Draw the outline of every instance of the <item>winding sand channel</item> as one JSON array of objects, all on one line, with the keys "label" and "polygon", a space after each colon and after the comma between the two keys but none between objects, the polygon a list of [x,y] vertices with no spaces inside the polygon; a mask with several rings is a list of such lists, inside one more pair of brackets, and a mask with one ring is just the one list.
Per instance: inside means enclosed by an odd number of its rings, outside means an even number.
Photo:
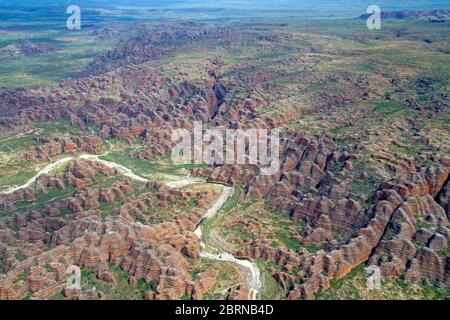
[{"label": "winding sand channel", "polygon": [[[234,191],[232,187],[221,185],[222,191],[220,195],[204,215],[194,231],[201,243],[201,256],[207,259],[230,262],[236,264],[244,272],[250,288],[250,299],[256,300],[261,287],[260,271],[254,262],[247,260],[238,259],[230,253],[224,252],[213,243],[208,244],[219,254],[213,254],[205,251],[205,245],[202,234],[202,224],[208,219],[217,214],[226,201],[233,195]],[[1,192],[0,195],[4,195],[11,194],[19,190],[27,188],[33,184],[40,176],[48,173],[72,160],[78,159],[82,159],[99,162],[111,168],[115,169],[124,176],[138,182],[147,183],[149,180],[135,174],[129,169],[122,165],[113,162],[102,160],[96,155],[82,155],[77,158],[69,157],[61,159],[53,163],[48,165],[40,171],[26,183],[20,186],[13,186]],[[165,184],[169,187],[176,189],[195,184],[204,183],[205,179],[195,178],[188,176],[184,177],[166,176],[167,180]]]}]

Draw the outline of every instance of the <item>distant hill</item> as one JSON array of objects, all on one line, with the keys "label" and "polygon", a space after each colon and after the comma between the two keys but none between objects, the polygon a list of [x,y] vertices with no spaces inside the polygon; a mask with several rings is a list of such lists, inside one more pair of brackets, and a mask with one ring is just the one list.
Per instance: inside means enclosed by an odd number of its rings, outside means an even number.
[{"label": "distant hill", "polygon": [[[418,11],[414,11],[405,10],[401,11],[381,12],[381,19],[415,19],[428,20],[434,22],[444,22],[450,20],[450,10],[436,10]],[[372,14],[365,14],[358,17],[361,19],[366,19]]]}]

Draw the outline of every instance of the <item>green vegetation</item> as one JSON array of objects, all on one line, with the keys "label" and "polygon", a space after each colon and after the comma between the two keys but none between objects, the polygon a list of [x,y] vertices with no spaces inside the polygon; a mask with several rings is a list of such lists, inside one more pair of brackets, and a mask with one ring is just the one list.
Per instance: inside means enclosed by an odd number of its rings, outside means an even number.
[{"label": "green vegetation", "polygon": [[416,157],[419,155],[419,151],[415,150],[410,146],[406,147],[401,147],[394,145],[389,145],[388,149],[389,148],[392,151],[411,157],[415,158]]},{"label": "green vegetation", "polygon": [[98,291],[103,292],[106,300],[143,300],[146,292],[154,290],[154,283],[147,283],[142,279],[138,280],[137,284],[135,285],[130,284],[128,273],[116,266],[109,264],[109,271],[113,274],[118,284],[110,284],[96,278],[95,274],[89,268],[81,268],[82,290],[95,288]]},{"label": "green vegetation", "polygon": [[25,258],[20,252],[16,252],[15,255],[15,257],[19,262],[25,260]]},{"label": "green vegetation", "polygon": [[[142,279],[138,280],[137,284],[135,285],[130,284],[128,273],[116,266],[109,264],[109,271],[113,274],[118,284],[111,284],[98,279],[90,269],[86,268],[81,268],[81,284],[82,290],[94,289],[104,294],[105,299],[110,300],[143,300],[146,292],[154,290],[154,282],[147,283]],[[63,300],[65,299],[62,293],[57,293],[49,298],[48,300]]]},{"label": "green vegetation", "polygon": [[414,282],[408,282],[401,279],[396,279],[382,278],[381,289],[368,289],[366,285],[366,274],[364,269],[365,265],[363,264],[354,269],[342,279],[330,281],[330,289],[324,293],[320,292],[316,294],[316,299],[321,300],[345,300],[350,299],[361,300],[439,300],[444,298],[450,296],[450,289],[440,289],[435,283],[425,280]]},{"label": "green vegetation", "polygon": [[[354,193],[365,210],[371,205],[370,196],[380,183],[398,174],[390,165],[389,151],[415,158],[417,167],[428,167],[437,159],[448,154],[448,140],[449,118],[445,102],[450,75],[448,38],[450,34],[448,22],[438,24],[425,21],[386,21],[381,32],[368,32],[363,21],[352,19],[302,21],[298,19],[276,19],[272,17],[257,22],[213,21],[226,29],[217,36],[208,32],[198,32],[198,27],[184,22],[183,29],[207,37],[198,41],[197,36],[177,38],[178,32],[173,32],[174,53],[154,58],[142,65],[168,77],[160,87],[155,82],[155,93],[145,87],[144,98],[152,99],[154,105],[190,104],[196,93],[172,97],[169,87],[171,83],[181,84],[210,85],[214,68],[228,91],[223,106],[243,106],[244,111],[238,109],[238,117],[249,114],[267,117],[278,127],[292,130],[314,142],[318,139],[328,148],[328,138],[335,139],[338,150],[335,155],[345,150],[354,168],[346,170],[341,162],[330,170],[344,186],[350,182],[344,193]],[[51,86],[63,79],[78,77],[97,56],[115,45],[114,41],[96,39],[97,14],[87,13],[93,26],[71,34],[61,26],[50,23],[39,25],[39,20],[20,22],[9,19],[0,22],[0,48],[27,40],[48,45],[55,49],[48,52],[0,58],[0,87]],[[297,252],[302,248],[299,236],[306,224],[293,220],[286,214],[272,210],[268,201],[248,200],[239,186],[214,217],[205,222],[202,228],[207,250],[217,247],[230,252],[251,246],[258,238],[274,248],[286,248]],[[23,155],[50,139],[58,137],[78,137],[86,134],[86,130],[75,127],[65,118],[49,122],[36,122],[33,130],[0,141],[0,188],[23,184],[47,164],[48,159],[25,161]],[[330,291],[316,294],[318,299],[350,298],[355,299],[440,299],[449,295],[449,291],[439,288],[435,282],[419,281],[413,284],[402,280],[383,279],[383,289],[376,291],[366,289],[364,267],[360,265],[342,279],[331,281]],[[139,176],[151,179],[164,179],[165,175],[185,176],[188,169],[207,167],[195,164],[173,165],[169,155],[141,161],[136,154],[145,152],[148,146],[142,137],[127,141],[109,140],[113,149],[101,159],[123,165]],[[110,284],[97,279],[91,269],[83,268],[83,289],[95,289],[104,293],[106,299],[143,299],[146,292],[155,291],[155,284],[140,279],[135,285],[130,284],[128,273],[110,264],[109,269],[116,279],[118,284]],[[189,260],[192,280],[196,282],[199,273],[212,269],[217,271],[217,283],[206,295],[206,299],[223,298],[229,288],[242,284],[245,279],[233,264],[202,259],[200,263]],[[64,189],[50,188],[44,193],[36,193],[36,200],[19,202],[3,216],[15,211],[40,210],[81,190],[65,187]],[[165,207],[152,207],[143,212],[151,224],[171,221],[182,213],[191,214],[198,209],[196,199],[191,199],[185,207],[170,203]],[[269,268],[295,275],[299,270],[284,271],[273,261],[257,261],[263,282],[260,297],[264,299],[283,299],[283,291],[271,276]],[[120,69],[114,73],[114,88],[89,97],[94,102],[105,98],[121,101],[120,93],[133,88],[132,67]],[[122,34],[120,27],[127,28],[130,21],[142,17],[137,11],[145,11],[156,21],[163,16],[176,17],[179,13],[162,10],[152,11],[112,7],[110,12],[129,14],[112,30]],[[126,201],[157,190],[144,190],[143,184],[133,183],[133,194],[112,203],[100,202],[101,217],[111,219],[112,213]],[[124,178],[97,175],[89,188],[106,188]],[[234,112],[224,112],[225,116],[212,119],[220,125],[227,125],[234,116]],[[193,15],[200,20],[211,20],[216,16],[200,10]],[[80,105],[66,98],[63,105],[75,112],[80,111]],[[321,186],[319,193],[300,186],[297,191],[322,195],[326,189]],[[57,88],[63,96],[79,93],[71,88]],[[99,133],[102,124],[88,126],[89,135]],[[60,210],[60,218],[72,219],[70,209]],[[311,254],[321,250],[324,246],[305,246]],[[7,226],[18,235],[21,229],[18,224],[12,223]],[[424,219],[418,218],[416,228],[429,227]],[[18,250],[13,251],[16,260],[22,261],[26,258]],[[348,235],[334,234],[339,243],[345,242]],[[436,251],[442,258],[449,255],[448,248]],[[301,279],[287,284],[288,288],[301,283]],[[113,61],[116,57],[114,53],[109,66],[126,61]],[[394,237],[394,233],[388,229],[384,238]],[[423,245],[414,240],[415,249],[421,250]],[[61,166],[50,173],[59,173],[66,169]],[[254,107],[245,103],[246,98],[253,100]],[[8,17],[8,12],[0,11],[0,17]],[[66,155],[52,156],[52,162]],[[51,299],[65,299],[60,293]],[[42,95],[49,95],[52,88],[48,88]],[[123,40],[135,35],[133,30]],[[184,295],[179,299],[188,300],[190,296]],[[138,87],[132,95],[143,91]],[[46,244],[41,248],[47,250],[51,247]],[[155,98],[160,92],[162,100]],[[431,138],[429,144],[423,137]],[[323,156],[321,143],[319,153]],[[26,279],[21,275],[17,281]]]},{"label": "green vegetation", "polygon": [[345,134],[347,127],[338,127],[331,129],[330,132],[331,133],[335,135],[341,135]]},{"label": "green vegetation", "polygon": [[13,283],[17,283],[21,281],[25,281],[29,276],[30,275],[30,271],[31,270],[27,269],[24,271],[18,276],[14,279]]},{"label": "green vegetation", "polygon": [[243,283],[243,279],[241,274],[232,263],[219,261],[215,261],[202,258],[201,261],[202,270],[215,269],[217,273],[217,281],[215,285],[209,291],[205,293],[204,298],[206,300],[222,300],[226,297],[226,293],[229,288],[238,286]]},{"label": "green vegetation", "polygon": [[47,298],[47,300],[57,301],[64,300],[65,300],[65,296],[60,292],[58,293],[57,293]]},{"label": "green vegetation", "polygon": [[317,252],[323,249],[323,247],[321,246],[307,246],[305,247],[309,252],[313,253]]},{"label": "green vegetation", "polygon": [[405,116],[414,115],[415,111],[410,109],[404,105],[398,104],[391,102],[380,102],[374,105],[374,110],[379,112],[380,113],[386,118],[391,118],[394,116]]},{"label": "green vegetation", "polygon": [[225,203],[223,205],[220,210],[220,213],[227,213],[234,209],[239,204],[243,191],[242,189],[238,187],[239,188],[235,188],[233,193],[231,197],[229,197]]},{"label": "green vegetation", "polygon": [[204,242],[207,243],[209,242],[212,230],[218,229],[218,226],[223,220],[224,215],[229,213],[230,211],[235,208],[240,198],[243,190],[239,188],[235,188],[233,195],[227,199],[227,200],[219,210],[216,215],[206,221],[202,226],[202,231]]},{"label": "green vegetation", "polygon": [[186,174],[179,170],[189,170],[193,168],[202,168],[207,167],[203,164],[194,164],[174,165],[170,158],[170,154],[160,159],[148,160],[142,160],[132,156],[133,152],[142,151],[146,148],[144,144],[138,144],[131,147],[128,147],[119,151],[115,151],[101,157],[102,160],[114,162],[122,165],[128,168],[138,175],[147,178],[158,178],[162,175],[182,176]]},{"label": "green vegetation", "polygon": [[[361,155],[362,159],[354,164],[354,169],[348,174],[352,175],[351,183],[348,190],[349,191],[362,196],[369,198],[373,191],[378,187],[382,180],[373,163],[364,160],[370,156],[366,155]],[[367,201],[365,204],[367,206],[370,204]]]},{"label": "green vegetation", "polygon": [[45,205],[67,197],[72,195],[75,191],[74,187],[67,186],[63,189],[51,188],[47,190],[47,193],[38,193],[35,195],[36,199],[31,202],[26,201],[20,202],[15,204],[15,207],[20,210],[29,209],[33,208],[36,209],[42,209]]},{"label": "green vegetation", "polygon": [[242,241],[250,241],[258,236],[262,236],[273,241],[272,246],[277,247],[282,246],[297,252],[301,247],[300,243],[296,238],[299,234],[301,229],[305,226],[304,223],[290,219],[286,214],[267,209],[267,204],[261,201],[243,201],[243,190],[240,188],[236,188],[234,193],[225,203],[217,214],[205,222],[202,227],[203,235],[206,244],[209,242],[214,234],[214,239],[222,239],[221,242],[225,242],[229,245],[235,247],[240,247]]},{"label": "green vegetation", "polygon": [[[0,87],[5,87],[9,88],[33,86],[35,85],[46,86],[52,85],[64,79],[71,78],[79,75],[92,60],[99,54],[106,51],[110,44],[105,41],[98,41],[93,37],[79,34],[73,37],[67,37],[67,33],[63,30],[58,33],[51,34],[49,30],[41,31],[43,37],[47,36],[49,38],[37,38],[32,41],[43,42],[53,47],[56,50],[48,52],[9,58],[6,57],[0,58]],[[20,43],[22,39],[15,38],[10,38],[7,44],[16,43]]]},{"label": "green vegetation", "polygon": [[440,249],[436,250],[436,251],[440,257],[445,259],[446,257],[450,256],[450,248],[448,247],[445,249]]},{"label": "green vegetation", "polygon": [[[0,190],[4,189],[8,186],[17,186],[23,184],[34,176],[48,164],[48,160],[41,159],[37,159],[29,161],[24,159],[24,154],[43,144],[47,141],[56,138],[62,138],[86,136],[86,132],[79,128],[72,126],[69,121],[62,119],[58,119],[51,123],[39,121],[35,123],[35,129],[28,132],[0,140]],[[68,156],[64,154],[52,156],[52,162]],[[55,173],[62,169],[63,167],[55,169]],[[93,127],[90,129],[97,129]]]},{"label": "green vegetation", "polygon": [[[78,137],[86,135],[86,130],[73,126],[67,119],[61,118],[60,119],[50,122],[37,121],[35,124],[36,130],[35,135],[41,138],[50,138],[73,137]],[[88,125],[87,129],[88,131],[90,127]]]},{"label": "green vegetation", "polygon": [[268,269],[269,267],[268,263],[262,260],[257,260],[256,263],[260,271],[260,275],[262,284],[260,293],[258,298],[262,300],[281,300],[283,296],[282,295],[282,289],[271,275]]},{"label": "green vegetation", "polygon": [[287,248],[292,250],[296,252],[301,248],[300,242],[297,240],[292,239],[292,235],[287,234],[283,232],[277,232],[276,235],[277,239]]}]

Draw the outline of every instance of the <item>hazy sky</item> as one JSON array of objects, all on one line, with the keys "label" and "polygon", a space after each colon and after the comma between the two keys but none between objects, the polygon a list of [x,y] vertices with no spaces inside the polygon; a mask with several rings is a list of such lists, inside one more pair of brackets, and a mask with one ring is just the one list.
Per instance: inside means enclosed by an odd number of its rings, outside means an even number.
[{"label": "hazy sky", "polygon": [[180,19],[210,19],[256,17],[301,17],[305,18],[354,17],[364,14],[368,6],[374,4],[379,5],[383,11],[404,10],[439,9],[450,8],[450,0],[136,0],[132,1],[120,0],[0,0],[0,19],[7,20],[24,19],[28,16],[52,17],[64,13],[64,7],[71,5],[78,5],[87,12],[94,12],[99,17],[125,17],[159,19],[171,18]]}]

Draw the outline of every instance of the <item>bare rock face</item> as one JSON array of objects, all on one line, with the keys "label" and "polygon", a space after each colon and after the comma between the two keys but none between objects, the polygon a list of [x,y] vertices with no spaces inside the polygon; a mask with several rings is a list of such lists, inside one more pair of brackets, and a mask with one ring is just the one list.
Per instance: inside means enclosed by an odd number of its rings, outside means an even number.
[{"label": "bare rock face", "polygon": [[197,237],[194,235],[195,236],[190,235],[190,237],[186,240],[181,252],[185,256],[191,259],[198,260],[200,257],[200,244]]},{"label": "bare rock face", "polygon": [[197,275],[197,279],[194,285],[192,296],[194,300],[203,300],[203,293],[208,292],[217,282],[217,275],[218,275],[216,270],[210,270],[201,273]]},{"label": "bare rock face", "polygon": [[265,244],[254,243],[253,247],[238,251],[237,255],[274,261],[284,270],[290,270],[294,267],[301,270],[297,276],[302,280],[303,284],[296,284],[288,290],[285,285],[289,277],[282,273],[274,272],[273,276],[285,289],[286,297],[290,299],[314,299],[315,292],[328,290],[330,279],[340,279],[361,263],[374,264],[380,266],[384,277],[403,277],[407,282],[425,278],[435,281],[444,287],[448,286],[448,256],[441,255],[448,250],[449,232],[449,222],[445,211],[434,198],[440,199],[445,191],[444,185],[448,177],[448,170],[441,167],[427,170],[422,173],[401,175],[397,180],[381,184],[379,190],[371,196],[375,204],[365,211],[356,201],[349,199],[342,199],[334,203],[325,197],[315,198],[308,194],[297,207],[286,207],[275,200],[271,202],[276,208],[292,212],[292,218],[304,220],[310,225],[306,228],[302,241],[304,245],[318,245],[332,242],[332,231],[337,231],[341,234],[356,232],[344,243],[338,247],[330,245],[327,251],[321,250],[315,253],[311,253],[304,249],[298,252],[287,251],[271,248]]},{"label": "bare rock face", "polygon": [[52,46],[47,43],[41,42],[31,42],[27,41],[21,43],[11,44],[0,48],[0,57],[18,57],[22,55],[31,55],[41,53],[46,53],[51,52],[56,50]]},{"label": "bare rock face", "polygon": [[230,288],[228,291],[227,296],[227,300],[247,300],[249,296],[250,292],[250,290],[248,286],[244,285],[239,285],[238,287]]},{"label": "bare rock face", "polygon": [[445,168],[441,166],[435,167],[437,166],[431,166],[423,173],[423,177],[427,184],[429,189],[428,193],[429,193],[434,199],[448,181],[449,176],[449,172],[448,168]]},{"label": "bare rock face", "polygon": [[447,180],[447,182],[440,192],[438,194],[436,198],[437,202],[443,207],[447,215],[447,219],[448,217],[450,220],[450,184]]},{"label": "bare rock face", "polygon": [[432,198],[442,191],[449,172],[441,168],[427,170],[424,175],[424,179],[415,181],[427,181],[419,187],[417,182],[408,184],[404,192],[404,202],[397,209],[393,215],[383,238],[370,258],[369,263],[380,265],[383,274],[387,276],[400,276],[404,271],[404,278],[408,280],[416,280],[421,277],[436,281],[445,286],[448,281],[445,266],[445,257],[441,258],[438,251],[448,249],[448,234],[449,222],[445,210]]},{"label": "bare rock face", "polygon": [[49,141],[43,144],[31,151],[24,154],[23,157],[24,159],[29,161],[35,159],[47,159],[63,153],[83,153],[96,154],[101,146],[103,145],[103,141],[97,137],[89,136],[90,137],[72,138],[63,139],[57,138],[52,141]]},{"label": "bare rock face", "polygon": [[0,57],[15,57],[20,56],[21,52],[21,51],[20,47],[14,44],[11,44],[0,48]]}]

